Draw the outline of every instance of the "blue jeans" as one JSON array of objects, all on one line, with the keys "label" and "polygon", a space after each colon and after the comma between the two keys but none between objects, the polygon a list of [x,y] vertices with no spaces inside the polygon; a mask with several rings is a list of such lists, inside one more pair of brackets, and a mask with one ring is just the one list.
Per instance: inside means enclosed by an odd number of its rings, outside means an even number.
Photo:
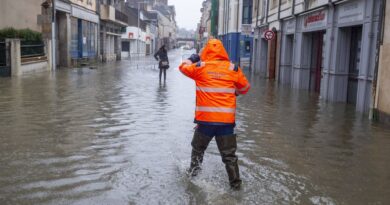
[{"label": "blue jeans", "polygon": [[201,133],[205,135],[210,137],[219,136],[231,135],[234,134],[234,125],[212,125],[198,124],[198,126],[197,130]]}]

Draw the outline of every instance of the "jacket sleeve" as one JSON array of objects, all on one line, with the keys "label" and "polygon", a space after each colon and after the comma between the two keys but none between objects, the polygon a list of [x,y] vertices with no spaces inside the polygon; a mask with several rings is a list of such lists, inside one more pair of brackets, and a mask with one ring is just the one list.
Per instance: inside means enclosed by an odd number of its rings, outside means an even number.
[{"label": "jacket sleeve", "polygon": [[198,68],[197,68],[196,64],[191,64],[189,65],[185,63],[183,63],[179,66],[179,70],[185,75],[190,78],[194,80],[196,80],[197,76],[197,72]]},{"label": "jacket sleeve", "polygon": [[235,91],[239,94],[245,94],[249,91],[250,87],[250,85],[246,77],[242,71],[240,67],[237,72],[238,78],[237,77],[237,82],[235,84],[237,90]]},{"label": "jacket sleeve", "polygon": [[159,60],[158,57],[160,53],[160,50],[158,51],[154,54],[154,58],[157,60]]}]

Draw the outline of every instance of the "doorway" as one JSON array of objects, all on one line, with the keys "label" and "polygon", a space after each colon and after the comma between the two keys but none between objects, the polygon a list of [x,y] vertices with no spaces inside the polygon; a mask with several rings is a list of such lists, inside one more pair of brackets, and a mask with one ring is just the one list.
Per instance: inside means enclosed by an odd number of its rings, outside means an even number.
[{"label": "doorway", "polygon": [[279,70],[280,74],[279,76],[281,84],[290,84],[292,80],[293,61],[293,57],[294,51],[293,53],[294,47],[294,35],[292,34],[288,34],[290,35],[285,35],[283,39],[281,53],[282,51],[282,58]]},{"label": "doorway", "polygon": [[260,67],[260,72],[261,76],[266,77],[267,77],[267,73],[268,55],[268,41],[265,39],[263,38],[259,41],[261,41],[260,46],[260,64],[259,69]]},{"label": "doorway", "polygon": [[322,32],[318,32],[310,33],[311,48],[310,65],[310,72],[309,89],[317,93],[320,93],[321,89],[322,74],[324,58],[324,44],[325,32],[321,31]]},{"label": "doorway", "polygon": [[357,100],[358,88],[358,80],[360,64],[361,47],[362,41],[362,28],[363,27],[359,26],[358,27],[354,27],[350,28],[350,53],[348,75],[347,99],[347,103],[356,105]]}]

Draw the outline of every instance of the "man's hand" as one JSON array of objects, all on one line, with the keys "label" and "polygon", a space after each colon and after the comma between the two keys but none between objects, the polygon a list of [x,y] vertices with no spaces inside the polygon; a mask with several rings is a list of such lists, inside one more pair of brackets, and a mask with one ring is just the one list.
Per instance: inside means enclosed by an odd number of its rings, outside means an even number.
[{"label": "man's hand", "polygon": [[193,64],[192,61],[191,61],[187,59],[185,60],[183,60],[183,64],[188,65],[192,65]]},{"label": "man's hand", "polygon": [[197,54],[193,54],[187,59],[189,60],[193,63],[196,63],[200,61],[200,56]]}]

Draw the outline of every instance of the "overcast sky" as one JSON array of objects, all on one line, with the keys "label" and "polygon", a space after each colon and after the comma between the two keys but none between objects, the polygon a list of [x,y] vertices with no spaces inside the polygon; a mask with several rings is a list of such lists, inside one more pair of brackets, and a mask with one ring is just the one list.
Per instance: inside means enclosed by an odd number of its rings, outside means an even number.
[{"label": "overcast sky", "polygon": [[176,20],[180,28],[192,29],[195,30],[197,26],[197,25],[200,21],[201,14],[200,10],[202,5],[203,0],[168,0],[168,4],[170,5],[174,5],[177,13]]}]

